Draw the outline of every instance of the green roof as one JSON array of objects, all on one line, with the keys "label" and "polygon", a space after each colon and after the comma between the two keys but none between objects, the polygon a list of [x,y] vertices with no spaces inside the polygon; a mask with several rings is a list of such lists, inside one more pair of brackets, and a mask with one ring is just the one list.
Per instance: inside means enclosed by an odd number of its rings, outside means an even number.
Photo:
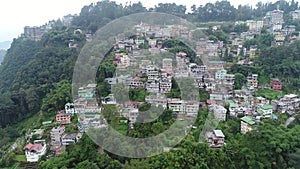
[{"label": "green roof", "polygon": [[245,122],[246,122],[246,123],[251,125],[255,124],[255,122],[252,118],[248,116],[245,116],[240,119]]},{"label": "green roof", "polygon": [[52,123],[52,121],[46,121],[42,122],[42,125],[48,125]]},{"label": "green roof", "polygon": [[266,104],[262,106],[262,109],[273,109],[273,106],[269,104]]},{"label": "green roof", "polygon": [[262,115],[263,114],[265,113],[261,110],[258,110],[257,112]]},{"label": "green roof", "polygon": [[74,106],[74,103],[66,103],[66,106]]}]

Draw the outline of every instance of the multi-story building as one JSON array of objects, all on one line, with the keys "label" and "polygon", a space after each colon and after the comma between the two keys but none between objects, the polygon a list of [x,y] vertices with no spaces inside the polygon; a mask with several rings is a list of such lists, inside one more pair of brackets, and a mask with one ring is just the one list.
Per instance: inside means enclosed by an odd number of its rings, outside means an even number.
[{"label": "multi-story building", "polygon": [[246,24],[249,28],[249,31],[254,32],[260,32],[262,30],[263,26],[263,21],[258,21],[248,20],[247,19]]},{"label": "multi-story building", "polygon": [[77,111],[76,111],[74,103],[66,103],[65,106],[65,113],[70,115],[73,116],[75,114],[77,114]]},{"label": "multi-story building", "polygon": [[211,132],[206,132],[206,139],[210,147],[217,148],[224,146],[224,144],[225,136],[221,130],[214,130]]},{"label": "multi-story building", "polygon": [[71,133],[67,134],[63,134],[61,138],[62,142],[62,145],[67,145],[77,143],[80,138],[82,137],[82,133]]},{"label": "multi-story building", "polygon": [[248,116],[245,116],[241,118],[241,133],[244,134],[248,132],[253,130],[252,126],[256,123],[255,122],[252,118]]},{"label": "multi-story building", "polygon": [[30,143],[25,146],[24,149],[27,161],[28,162],[38,162],[42,155],[46,154],[47,146],[45,140],[37,140],[33,142],[35,143],[33,144]]},{"label": "multi-story building", "polygon": [[266,118],[270,118],[272,116],[273,112],[273,106],[269,104],[266,104],[262,106],[258,109],[258,113],[262,116]]},{"label": "multi-story building", "polygon": [[24,34],[25,38],[32,39],[36,41],[41,40],[42,36],[43,36],[44,32],[41,27],[35,27],[37,26],[32,27],[28,26],[25,26],[24,29]]},{"label": "multi-story building", "polygon": [[254,88],[258,88],[258,74],[252,74],[252,73],[248,75],[247,78],[247,85],[248,87],[253,86]]},{"label": "multi-story building", "polygon": [[284,22],[283,13],[285,12],[281,10],[275,10],[268,12],[267,16],[268,14],[270,17],[270,23],[273,24],[283,24]]},{"label": "multi-story building", "polygon": [[227,73],[227,70],[223,69],[218,71],[215,73],[215,79],[218,80],[223,80],[225,77]]},{"label": "multi-story building", "polygon": [[69,114],[67,114],[63,111],[61,111],[57,113],[56,116],[56,122],[58,122],[60,124],[67,124],[71,123],[71,115]]},{"label": "multi-story building", "polygon": [[167,99],[168,104],[168,108],[174,112],[172,113],[179,114],[184,114],[185,112],[185,102],[182,100],[173,98],[171,99]]},{"label": "multi-story building", "polygon": [[166,109],[167,107],[167,99],[164,94],[156,93],[157,94],[153,94],[145,97],[145,101],[151,104],[153,104],[157,106],[160,105],[164,108]]},{"label": "multi-story building", "polygon": [[199,102],[193,101],[188,101],[187,103],[186,101],[185,107],[185,111],[187,116],[194,116],[194,117],[198,115],[199,106]]},{"label": "multi-story building", "polygon": [[96,95],[96,88],[97,84],[89,84],[85,87],[80,87],[78,91],[78,97],[81,98],[90,99],[95,97]]},{"label": "multi-story building", "polygon": [[52,128],[52,129],[50,133],[51,140],[50,144],[56,146],[60,146],[61,144],[61,137],[62,135],[65,131],[65,127],[63,126],[59,126]]},{"label": "multi-story building", "polygon": [[280,80],[275,78],[271,78],[270,81],[271,87],[273,90],[282,91],[282,82]]}]

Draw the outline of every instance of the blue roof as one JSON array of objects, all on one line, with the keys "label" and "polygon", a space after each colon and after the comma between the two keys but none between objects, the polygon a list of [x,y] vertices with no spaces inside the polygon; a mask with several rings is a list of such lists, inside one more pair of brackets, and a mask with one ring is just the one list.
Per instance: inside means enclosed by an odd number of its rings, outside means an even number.
[{"label": "blue roof", "polygon": [[225,137],[225,136],[221,130],[214,130],[214,134],[218,137]]}]

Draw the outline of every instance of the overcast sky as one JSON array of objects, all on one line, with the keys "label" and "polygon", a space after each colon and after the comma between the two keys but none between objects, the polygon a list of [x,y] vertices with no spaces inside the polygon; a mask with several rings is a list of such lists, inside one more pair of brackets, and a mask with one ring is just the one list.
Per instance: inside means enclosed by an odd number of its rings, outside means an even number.
[{"label": "overcast sky", "polygon": [[[68,14],[79,14],[81,9],[84,5],[88,5],[99,0],[2,0],[0,3],[0,19],[1,23],[0,30],[0,42],[5,41],[10,41],[14,38],[17,38],[23,31],[24,26],[38,26],[42,25],[46,23],[50,20],[57,19]],[[179,5],[179,4],[186,5],[188,10],[194,4],[198,6],[204,5],[208,2],[214,2],[217,0],[115,0],[118,4],[120,3],[124,4],[128,1],[135,2],[141,1],[146,8],[153,7],[157,4],[161,2],[166,3],[174,2]],[[239,4],[248,4],[253,5],[262,0],[230,0],[231,4],[235,6]],[[274,2],[274,0],[263,1],[265,3],[270,1]]]}]

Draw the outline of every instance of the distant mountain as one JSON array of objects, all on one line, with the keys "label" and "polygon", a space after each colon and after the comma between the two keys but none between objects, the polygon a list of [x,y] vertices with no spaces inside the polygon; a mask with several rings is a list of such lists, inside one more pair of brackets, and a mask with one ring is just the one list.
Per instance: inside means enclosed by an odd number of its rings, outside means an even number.
[{"label": "distant mountain", "polygon": [[1,64],[3,60],[6,53],[6,50],[0,49],[0,64]]},{"label": "distant mountain", "polygon": [[5,42],[0,42],[0,50],[3,49],[5,50],[9,49],[11,45],[11,41],[3,41]]}]

